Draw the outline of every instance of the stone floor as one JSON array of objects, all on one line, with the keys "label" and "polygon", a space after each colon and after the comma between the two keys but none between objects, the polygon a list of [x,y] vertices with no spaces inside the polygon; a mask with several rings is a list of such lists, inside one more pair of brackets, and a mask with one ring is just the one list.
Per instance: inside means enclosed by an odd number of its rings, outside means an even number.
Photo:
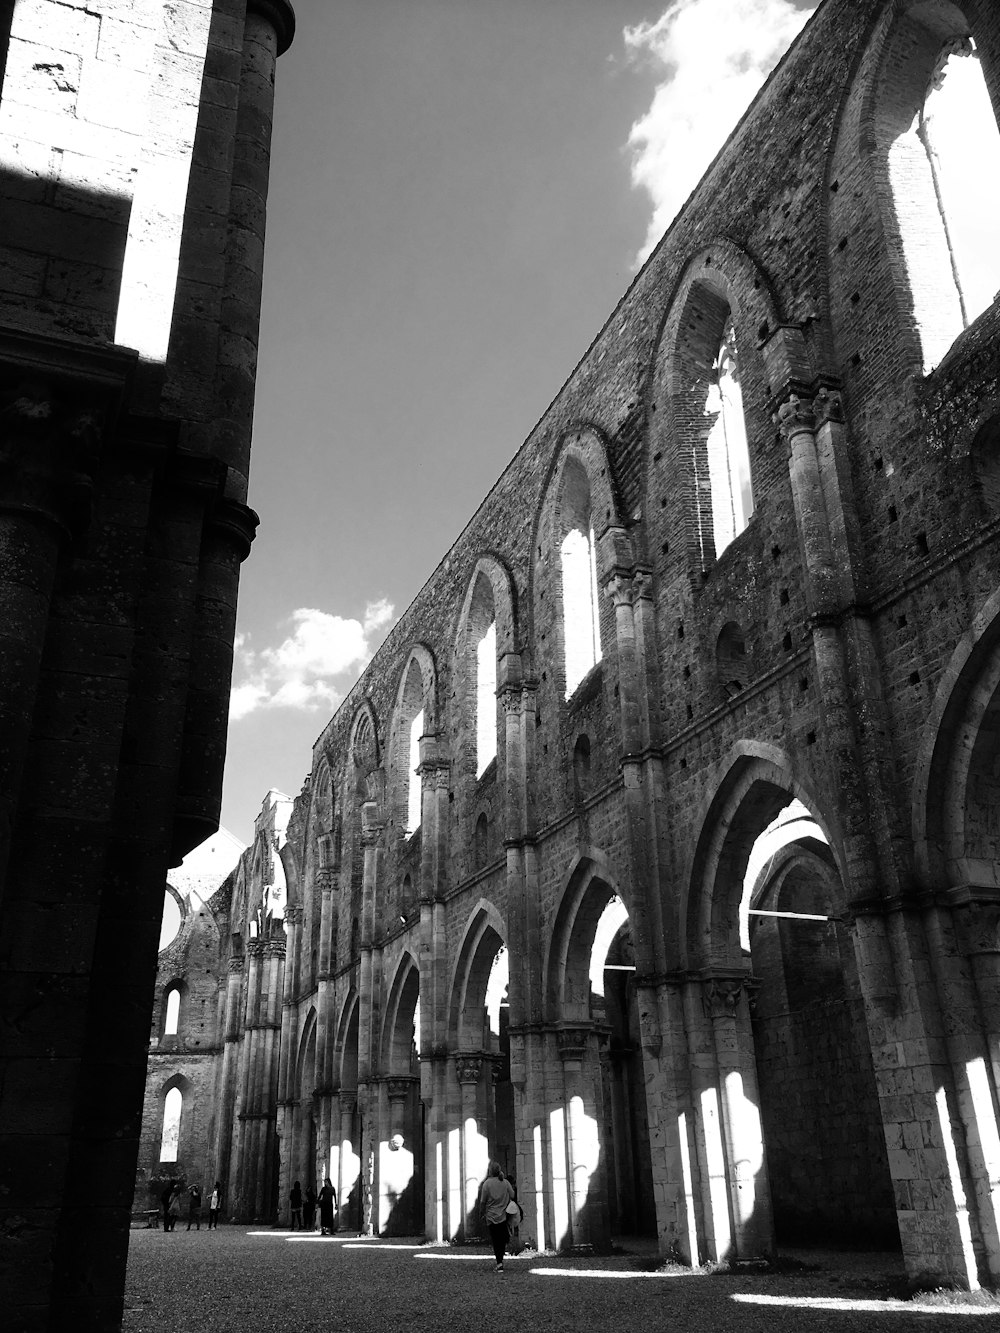
[{"label": "stone floor", "polygon": [[882,1333],[931,1333],[965,1327],[1000,1329],[1000,1308],[933,1307],[896,1298],[905,1288],[899,1255],[785,1250],[776,1272],[722,1274],[660,1273],[651,1243],[623,1240],[621,1252],[601,1259],[529,1254],[507,1259],[505,1274],[497,1275],[485,1247],[434,1248],[414,1239],[387,1240],[236,1227],[186,1232],[182,1226],[178,1232],[132,1231],[123,1333],[368,1333],[373,1330],[473,1330],[477,1333],[548,1333],[617,1330],[624,1324],[643,1331],[682,1330],[686,1333]]}]

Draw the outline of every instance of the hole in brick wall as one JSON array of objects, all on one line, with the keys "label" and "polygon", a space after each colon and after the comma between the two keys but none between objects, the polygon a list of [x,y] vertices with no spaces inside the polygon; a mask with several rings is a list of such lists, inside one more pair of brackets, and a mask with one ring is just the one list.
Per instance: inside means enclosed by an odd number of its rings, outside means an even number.
[{"label": "hole in brick wall", "polygon": [[908,623],[907,617],[905,614],[901,614],[897,620],[897,627],[901,629],[906,628]]},{"label": "hole in brick wall", "polygon": [[662,544],[661,551],[663,555],[667,555],[669,552],[669,542],[665,542]]},{"label": "hole in brick wall", "polygon": [[918,671],[912,671],[909,676],[909,683],[914,686],[920,682],[920,675]]},{"label": "hole in brick wall", "polygon": [[783,637],[782,642],[782,647],[785,652],[790,652],[792,649],[792,639],[790,633],[786,633]]},{"label": "hole in brick wall", "polygon": [[680,760],[679,766],[682,770],[687,768],[687,759],[682,757]]},{"label": "hole in brick wall", "polygon": [[888,511],[888,518],[889,522],[894,523],[898,521],[898,514],[895,506],[889,506]]},{"label": "hole in brick wall", "polygon": [[779,596],[779,601],[781,605],[787,605],[790,601],[788,588],[781,588]]},{"label": "hole in brick wall", "polygon": [[454,792],[450,791],[448,795],[449,804],[454,803]]},{"label": "hole in brick wall", "polygon": [[801,692],[806,692],[809,687],[809,682],[807,677],[802,677],[799,681],[799,687]]},{"label": "hole in brick wall", "polygon": [[850,300],[852,306],[858,305],[861,299],[860,292],[856,291],[851,295]]},{"label": "hole in brick wall", "polygon": [[678,621],[677,628],[677,638],[681,641],[684,637],[684,626],[683,621]]},{"label": "hole in brick wall", "polygon": [[769,337],[769,326],[767,321],[763,321],[759,327],[758,332],[758,336],[762,342]]},{"label": "hole in brick wall", "polygon": [[816,733],[813,731],[809,731],[806,737],[806,741],[808,745],[812,745],[816,743]]},{"label": "hole in brick wall", "polygon": [[543,752],[546,756],[548,753],[548,745],[546,744],[544,745],[543,746]]},{"label": "hole in brick wall", "polygon": [[683,669],[683,676],[685,679],[689,679],[691,675],[691,670],[690,665],[685,665]]},{"label": "hole in brick wall", "polygon": [[880,456],[875,456],[872,461],[873,471],[881,471],[883,468],[883,458]]},{"label": "hole in brick wall", "polygon": [[547,674],[544,670],[542,673],[542,677],[541,678],[543,682],[547,682]]},{"label": "hole in brick wall", "polygon": [[848,245],[848,238],[844,237],[839,241],[837,249],[840,251],[844,251]]},{"label": "hole in brick wall", "polygon": [[662,497],[660,502],[661,508],[665,508],[668,502],[666,497]]},{"label": "hole in brick wall", "polygon": [[921,532],[916,535],[915,543],[919,554],[926,557],[929,553],[929,547],[926,533]]},{"label": "hole in brick wall", "polygon": [[837,193],[839,189],[839,181],[836,180],[831,183],[830,187],[831,193]]},{"label": "hole in brick wall", "polygon": [[970,452],[970,458],[975,478],[985,505],[994,513],[1000,513],[1000,413],[982,426],[976,434]]},{"label": "hole in brick wall", "polygon": [[772,545],[771,552],[772,558],[775,562],[779,559],[782,553],[782,548],[778,545]]},{"label": "hole in brick wall", "polygon": [[610,520],[611,516],[611,512],[608,508],[606,511],[606,520]]},{"label": "hole in brick wall", "polygon": [[660,462],[662,458],[662,452],[656,452],[653,456],[653,462]]},{"label": "hole in brick wall", "polygon": [[536,728],[540,727],[542,723],[542,716],[540,711],[536,713],[535,722]]},{"label": "hole in brick wall", "polygon": [[687,703],[686,710],[687,720],[693,720],[693,709],[691,705]]},{"label": "hole in brick wall", "polygon": [[850,359],[850,363],[852,367],[856,367],[860,365],[862,359],[860,353],[854,353]]}]

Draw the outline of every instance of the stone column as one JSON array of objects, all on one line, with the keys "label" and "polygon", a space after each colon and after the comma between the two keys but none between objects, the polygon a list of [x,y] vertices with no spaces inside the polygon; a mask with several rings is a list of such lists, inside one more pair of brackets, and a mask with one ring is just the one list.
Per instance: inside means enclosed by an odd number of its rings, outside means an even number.
[{"label": "stone column", "polygon": [[602,1156],[601,1130],[603,1120],[597,1035],[593,1027],[577,1026],[556,1029],[556,1037],[559,1056],[562,1063],[566,1114],[566,1143],[571,1249],[602,1252],[610,1250],[610,1228],[606,1196],[606,1182]]},{"label": "stone column", "polygon": [[461,1092],[461,1129],[462,1233],[464,1240],[479,1234],[478,1199],[481,1184],[486,1175],[489,1162],[487,1144],[480,1130],[480,1087],[484,1063],[482,1055],[477,1053],[461,1053],[456,1057],[455,1068]]},{"label": "stone column", "polygon": [[242,956],[230,957],[225,1001],[224,1042],[217,1108],[213,1179],[220,1179],[223,1187],[223,1214],[228,1217],[232,1216],[235,1199],[235,1182],[229,1175],[233,1143],[233,1127],[237,1094],[236,1082],[240,1044],[240,1027],[242,986],[244,977],[244,960]]},{"label": "stone column", "polygon": [[705,1004],[714,1032],[719,1091],[734,1242],[737,1258],[744,1259],[768,1256],[774,1252],[773,1224],[764,1153],[759,1096],[745,976],[712,976],[705,981]]},{"label": "stone column", "polygon": [[332,976],[333,942],[335,927],[335,910],[338,881],[337,873],[329,868],[318,871],[317,884],[321,899],[319,955],[318,959],[317,1000],[316,1085],[318,1093],[318,1150],[322,1153],[324,1175],[330,1171],[331,1154],[337,1122],[332,1103],[334,1086],[337,1080],[334,1068],[335,985]]},{"label": "stone column", "polygon": [[339,1229],[351,1230],[360,1201],[356,1198],[351,1202],[358,1189],[361,1163],[359,1149],[355,1136],[355,1121],[358,1097],[356,1090],[341,1088],[339,1100],[340,1114],[340,1133],[339,1178],[336,1183],[339,1206]]}]

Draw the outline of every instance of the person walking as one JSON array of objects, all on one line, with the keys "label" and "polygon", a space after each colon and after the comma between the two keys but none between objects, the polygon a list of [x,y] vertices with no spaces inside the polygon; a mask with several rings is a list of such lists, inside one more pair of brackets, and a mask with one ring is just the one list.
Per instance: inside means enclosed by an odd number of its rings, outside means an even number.
[{"label": "person walking", "polygon": [[169,1231],[175,1231],[176,1227],[176,1223],[181,1214],[181,1187],[179,1183],[175,1183],[172,1188],[168,1209],[167,1223]]},{"label": "person walking", "polygon": [[312,1231],[315,1225],[315,1215],[317,1196],[314,1188],[311,1184],[307,1189],[304,1202],[304,1219],[305,1229]]},{"label": "person walking", "polygon": [[289,1196],[291,1208],[291,1230],[303,1229],[303,1198],[299,1180],[295,1181]]},{"label": "person walking", "polygon": [[509,1234],[507,1208],[512,1203],[517,1207],[511,1187],[504,1178],[499,1163],[494,1160],[489,1163],[487,1176],[482,1185],[479,1200],[481,1215],[488,1228],[495,1255],[495,1272],[504,1274],[503,1262]]},{"label": "person walking", "polygon": [[196,1224],[196,1230],[200,1231],[200,1227],[202,1200],[200,1189],[197,1185],[192,1185],[189,1190],[189,1206],[187,1230],[190,1231],[192,1223]]},{"label": "person walking", "polygon": [[333,1235],[335,1228],[334,1210],[337,1206],[337,1196],[331,1178],[327,1176],[321,1189],[319,1195],[321,1235]]},{"label": "person walking", "polygon": [[221,1182],[217,1180],[212,1193],[210,1197],[209,1206],[208,1229],[218,1229],[218,1219],[221,1208],[222,1189]]}]

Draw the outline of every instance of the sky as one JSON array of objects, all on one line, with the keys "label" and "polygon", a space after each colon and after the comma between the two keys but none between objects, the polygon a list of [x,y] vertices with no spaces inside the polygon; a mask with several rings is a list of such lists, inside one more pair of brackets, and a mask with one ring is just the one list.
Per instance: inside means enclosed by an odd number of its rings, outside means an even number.
[{"label": "sky", "polygon": [[270,787],[295,797],[311,765],[312,744],[385,635],[425,582],[602,327],[634,275],[814,6],[797,0],[301,0],[295,42],[278,64],[250,500],[262,523],[243,572],[222,824],[245,842]]}]

